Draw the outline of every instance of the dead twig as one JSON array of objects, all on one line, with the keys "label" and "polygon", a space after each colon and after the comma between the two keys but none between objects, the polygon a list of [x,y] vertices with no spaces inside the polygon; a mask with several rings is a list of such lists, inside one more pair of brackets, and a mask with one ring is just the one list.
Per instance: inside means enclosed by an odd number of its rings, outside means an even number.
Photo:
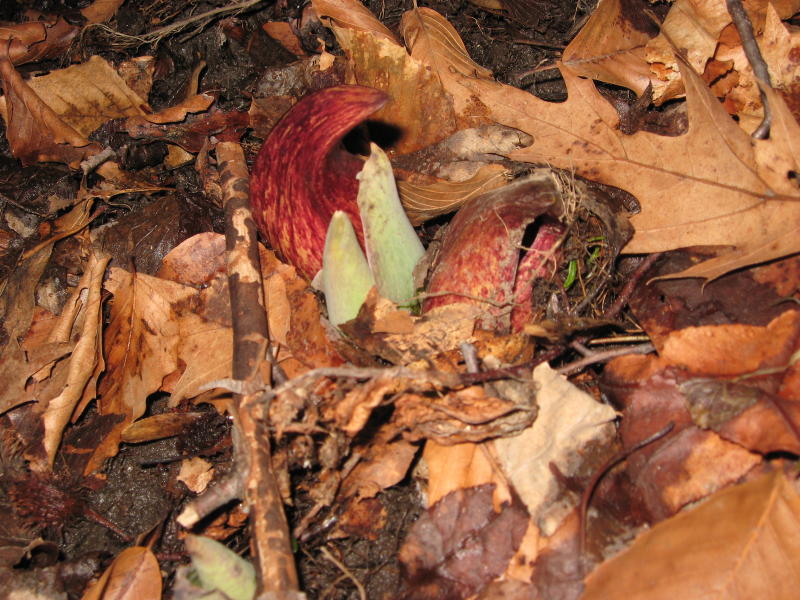
[{"label": "dead twig", "polygon": [[763,88],[772,86],[768,67],[762,55],[754,36],[752,23],[743,6],[742,0],[726,0],[727,9],[739,34],[745,54],[758,81],[760,96],[764,112],[762,122],[751,135],[754,139],[767,139],[770,131],[772,116],[768,98]]},{"label": "dead twig", "polygon": [[342,571],[343,574],[353,582],[358,591],[360,600],[366,600],[367,598],[366,592],[364,587],[361,583],[345,565],[335,557],[333,555],[324,545],[321,549],[321,553],[338,568]]},{"label": "dead twig", "polygon": [[[603,351],[591,352],[582,358],[557,369],[557,372],[565,376],[573,374],[590,365],[608,361],[614,358],[630,354],[646,354],[655,351],[655,346],[651,343],[646,343],[640,345],[615,348]],[[578,349],[579,353],[582,350]]]},{"label": "dead twig", "polygon": [[[208,492],[217,498],[203,500],[203,495],[190,505],[178,519],[186,527],[206,515],[207,509],[235,497],[244,499],[250,511],[253,549],[262,597],[278,600],[295,600],[306,597],[300,591],[283,504],[272,466],[266,410],[259,391],[234,395],[234,475]],[[250,212],[248,175],[243,150],[238,142],[225,141],[217,143],[216,152],[224,204],[227,247],[226,258],[231,305],[234,346],[232,372],[233,380],[255,383],[254,389],[269,389],[271,381],[268,357],[269,342],[255,226]]]},{"label": "dead twig", "polygon": [[667,426],[645,439],[637,443],[631,448],[620,453],[613,457],[595,473],[589,482],[582,495],[578,513],[579,523],[579,555],[583,561],[585,555],[587,520],[587,515],[588,507],[594,492],[601,479],[616,465],[625,460],[638,450],[662,438],[671,432],[675,425],[672,421]]}]

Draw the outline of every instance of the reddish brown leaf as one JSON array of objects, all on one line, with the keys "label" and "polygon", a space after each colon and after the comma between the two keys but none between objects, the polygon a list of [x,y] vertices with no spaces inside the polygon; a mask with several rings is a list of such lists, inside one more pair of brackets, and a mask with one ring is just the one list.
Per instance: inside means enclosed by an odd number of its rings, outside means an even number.
[{"label": "reddish brown leaf", "polygon": [[48,58],[58,58],[63,54],[79,31],[79,28],[66,22],[62,17],[57,17],[33,22],[17,23],[13,24],[5,23],[0,28],[0,52],[16,65],[32,62]]}]

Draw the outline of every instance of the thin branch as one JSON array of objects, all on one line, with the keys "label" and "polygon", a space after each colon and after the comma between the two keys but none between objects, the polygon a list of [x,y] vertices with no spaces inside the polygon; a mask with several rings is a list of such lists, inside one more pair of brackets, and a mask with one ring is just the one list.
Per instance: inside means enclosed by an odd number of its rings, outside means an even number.
[{"label": "thin branch", "polygon": [[628,449],[621,452],[612,458],[596,472],[587,485],[582,495],[578,513],[579,523],[579,556],[583,559],[585,552],[586,540],[587,518],[588,507],[595,490],[601,480],[609,471],[612,467],[625,460],[638,450],[662,438],[671,432],[674,428],[675,424],[671,421],[667,426]]},{"label": "thin branch", "polygon": [[639,345],[616,348],[604,351],[593,352],[576,361],[572,362],[557,369],[557,372],[566,376],[577,372],[587,366],[610,360],[617,357],[632,354],[647,354],[656,350],[652,342]]},{"label": "thin branch", "polygon": [[762,55],[754,36],[753,27],[749,17],[743,6],[742,0],[726,0],[727,9],[738,32],[747,58],[759,83],[759,89],[764,115],[761,123],[750,136],[756,139],[768,139],[771,125],[772,117],[769,101],[764,89],[771,86],[771,82],[768,67]]}]

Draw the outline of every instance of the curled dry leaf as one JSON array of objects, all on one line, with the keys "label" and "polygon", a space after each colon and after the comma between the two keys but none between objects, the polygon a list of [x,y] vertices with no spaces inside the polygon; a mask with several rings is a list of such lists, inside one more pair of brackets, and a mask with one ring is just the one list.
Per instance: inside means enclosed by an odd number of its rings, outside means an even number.
[{"label": "curled dry leaf", "polygon": [[733,600],[757,598],[789,599],[796,595],[796,574],[800,569],[800,497],[782,472],[777,471],[749,482],[718,492],[702,505],[663,522],[639,536],[629,549],[602,565],[587,578],[584,600],[642,599],[653,600],[680,598],[722,597]]},{"label": "curled dry leaf", "polygon": [[93,254],[86,269],[88,276],[83,278],[87,291],[87,296],[82,316],[83,320],[81,335],[70,356],[68,376],[61,393],[42,404],[44,429],[44,446],[49,462],[53,464],[63,431],[84,393],[85,389],[97,366],[100,347],[101,300],[102,282],[109,258]]},{"label": "curled dry leaf", "polygon": [[415,183],[409,180],[397,182],[398,189],[403,205],[407,212],[409,219],[415,226],[440,215],[451,213],[474,197],[503,186],[509,181],[507,169],[500,165],[492,164],[480,168],[474,176],[465,181],[456,182],[443,179],[439,179],[429,183]]},{"label": "curled dry leaf", "polygon": [[81,600],[133,600],[145,598],[156,600],[161,599],[162,587],[161,574],[157,560],[150,549],[138,545],[124,550],[119,554],[97,582],[89,588]]},{"label": "curled dry leaf", "polygon": [[503,572],[520,543],[528,526],[528,515],[518,501],[503,504],[497,512],[493,504],[493,485],[483,485],[452,492],[433,505],[415,522],[399,552],[406,584],[402,598],[430,599],[448,599],[465,598],[477,593]]},{"label": "curled dry leaf", "polygon": [[561,61],[576,74],[631,89],[640,96],[650,83],[652,74],[644,55],[645,44],[659,32],[657,26],[643,9],[645,3],[627,2],[620,0],[603,0],[591,14],[587,22],[564,50]]},{"label": "curled dry leaf", "polygon": [[78,27],[70,24],[61,17],[30,22],[10,24],[5,22],[0,29],[0,53],[13,64],[18,65],[43,59],[61,57],[79,31]]},{"label": "curled dry leaf", "polygon": [[358,184],[355,176],[363,167],[363,161],[345,150],[340,143],[345,134],[386,102],[386,94],[377,90],[359,86],[335,86],[309,95],[296,104],[273,129],[261,150],[252,171],[250,194],[254,219],[272,247],[279,251],[300,273],[310,279],[320,270],[327,228],[333,213],[341,209],[348,214],[359,238],[363,243],[363,233],[356,203]]}]

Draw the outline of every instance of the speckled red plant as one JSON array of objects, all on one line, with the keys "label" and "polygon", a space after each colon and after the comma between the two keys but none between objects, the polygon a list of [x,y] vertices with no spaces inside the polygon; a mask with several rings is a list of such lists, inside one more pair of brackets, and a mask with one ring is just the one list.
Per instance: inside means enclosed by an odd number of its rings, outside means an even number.
[{"label": "speckled red plant", "polygon": [[363,160],[347,151],[341,143],[343,136],[385,104],[388,98],[383,91],[360,86],[336,86],[313,93],[299,101],[271,131],[258,156],[252,172],[250,188],[252,211],[258,227],[274,249],[309,279],[314,277],[321,267],[327,227],[334,211],[343,210],[349,215],[359,239],[363,246],[363,233],[356,202],[358,187],[356,175],[363,167]]}]

